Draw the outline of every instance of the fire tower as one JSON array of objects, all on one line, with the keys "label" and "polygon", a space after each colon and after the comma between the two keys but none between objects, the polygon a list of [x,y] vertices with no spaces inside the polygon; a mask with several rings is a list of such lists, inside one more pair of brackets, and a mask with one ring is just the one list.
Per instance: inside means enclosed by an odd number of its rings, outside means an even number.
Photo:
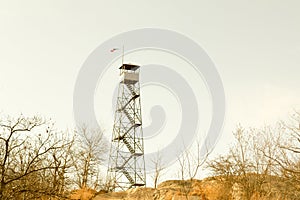
[{"label": "fire tower", "polygon": [[120,68],[120,76],[121,78],[119,84],[116,110],[112,136],[110,153],[108,171],[108,178],[112,181],[114,190],[125,190],[146,185],[145,163],[144,158],[144,147],[142,125],[140,94],[139,74],[140,66],[129,64],[123,64]]}]

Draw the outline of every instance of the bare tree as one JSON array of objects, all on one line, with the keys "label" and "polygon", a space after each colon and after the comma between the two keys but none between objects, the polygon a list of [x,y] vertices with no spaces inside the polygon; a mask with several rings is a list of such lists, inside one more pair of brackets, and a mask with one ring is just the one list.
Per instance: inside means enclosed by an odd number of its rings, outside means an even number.
[{"label": "bare tree", "polygon": [[199,140],[197,140],[196,147],[196,149],[190,148],[185,148],[185,149],[182,155],[178,157],[179,169],[179,176],[181,180],[181,191],[182,193],[185,197],[187,200],[189,197],[189,195],[193,187],[193,183],[198,174],[200,169],[205,163],[206,162],[210,152],[207,150],[205,155],[201,155],[201,145]]},{"label": "bare tree", "polygon": [[280,175],[282,184],[277,187],[285,197],[293,198],[297,199],[300,194],[300,134],[300,113],[296,111],[291,115],[292,122],[280,122],[281,128],[281,133],[283,137],[277,141],[277,145],[278,153],[274,155],[274,152],[273,154],[269,152],[264,152],[264,156],[270,159],[275,162],[278,166],[279,171],[278,176]]},{"label": "bare tree", "polygon": [[[55,165],[55,160],[60,163],[62,156],[51,157],[50,155],[58,154],[54,152],[63,152],[65,147],[69,145],[68,141],[61,140],[57,138],[52,137],[57,134],[52,128],[51,124],[40,117],[25,117],[22,115],[16,119],[8,117],[0,120],[0,199],[21,199],[19,198],[28,199],[44,195],[54,196],[58,195],[57,191],[53,187],[53,179],[50,175],[54,171],[64,177],[64,171],[62,166]],[[62,194],[63,187],[59,190]],[[67,169],[67,163],[63,166]]]},{"label": "bare tree", "polygon": [[214,175],[219,176],[228,186],[228,190],[232,190],[234,185],[238,185],[241,189],[243,193],[243,198],[250,200],[254,193],[268,198],[272,195],[274,185],[270,184],[275,180],[278,181],[277,177],[279,173],[278,165],[272,158],[281,155],[278,146],[278,142],[282,140],[282,126],[279,124],[273,128],[267,126],[261,129],[256,129],[250,128],[246,130],[240,125],[234,133],[235,140],[228,154],[220,156],[208,163],[208,167],[213,171]]},{"label": "bare tree", "polygon": [[166,167],[164,166],[162,160],[163,162],[162,157],[160,151],[157,151],[156,157],[155,158],[151,160],[153,165],[154,165],[154,170],[155,170],[152,175],[153,183],[155,189],[156,189],[160,178],[161,178],[163,171]]},{"label": "bare tree", "polygon": [[79,188],[90,188],[97,189],[99,185],[99,168],[102,163],[105,159],[105,154],[107,151],[107,146],[108,146],[102,131],[98,129],[91,129],[84,125],[76,129],[76,133],[78,137],[76,143],[77,150],[75,150],[75,156],[73,157],[74,161],[74,165],[76,169],[76,178],[77,176],[76,183]]},{"label": "bare tree", "polygon": [[71,189],[68,187],[72,184],[72,180],[68,176],[67,178],[66,174],[70,174],[72,173],[71,169],[73,166],[73,156],[72,154],[75,142],[74,135],[71,135],[67,132],[63,132],[65,133],[57,134],[53,135],[52,138],[55,141],[62,141],[62,149],[57,149],[53,150],[49,156],[49,162],[53,162],[54,169],[50,171],[50,176],[52,180],[52,187],[56,194],[63,194],[66,189]]},{"label": "bare tree", "polygon": [[193,180],[198,174],[201,167],[202,166],[204,165],[209,155],[208,149],[205,154],[206,155],[201,155],[201,146],[200,141],[197,141],[196,145],[196,149],[189,148],[185,148],[185,149],[181,156],[178,157],[178,162],[180,166],[179,172],[182,180]]}]

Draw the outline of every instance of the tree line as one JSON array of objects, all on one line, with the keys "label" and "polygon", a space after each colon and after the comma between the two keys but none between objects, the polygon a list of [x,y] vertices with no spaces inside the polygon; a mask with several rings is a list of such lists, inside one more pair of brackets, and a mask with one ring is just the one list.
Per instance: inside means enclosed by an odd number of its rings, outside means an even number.
[{"label": "tree line", "polygon": [[270,199],[277,197],[281,199],[299,199],[300,193],[300,112],[295,112],[290,118],[289,122],[280,121],[274,126],[266,126],[260,129],[252,128],[244,128],[239,125],[234,133],[234,141],[227,154],[221,155],[207,163],[207,167],[212,171],[214,176],[218,177],[224,181],[229,188],[236,186],[240,187],[243,192],[244,199],[251,199],[254,195]]},{"label": "tree line", "polygon": [[[21,115],[16,118],[7,116],[0,119],[0,199],[38,199],[45,197],[60,199],[67,198],[71,190],[79,188],[91,188],[95,190],[108,190],[105,177],[101,172],[100,168],[104,161],[108,151],[109,147],[102,130],[90,128],[84,125],[68,131],[60,131],[56,129],[54,123],[39,116],[27,117]],[[233,133],[234,139],[227,153],[211,158],[209,153],[204,157],[200,157],[200,142],[197,142],[197,148],[193,150],[187,148],[178,159],[178,178],[182,180],[182,192],[187,198],[191,190],[189,181],[197,178],[203,169],[208,169],[215,180],[222,182],[225,187],[224,192],[224,199],[229,199],[237,187],[243,192],[243,199],[251,199],[255,196],[270,199],[278,196],[282,199],[298,199],[300,195],[300,112],[294,112],[289,122],[281,121],[274,126],[266,126],[262,128],[246,128],[239,125]],[[155,170],[152,175],[154,187],[157,187],[166,168],[163,163],[163,157],[158,153],[157,159],[153,160]]]},{"label": "tree line", "polygon": [[[287,121],[280,121],[273,126],[266,125],[262,128],[246,128],[239,124],[233,133],[234,138],[230,145],[229,150],[222,154],[212,158],[211,152],[207,152],[205,156],[200,156],[200,144],[198,141],[195,149],[187,148],[177,160],[178,166],[178,177],[181,181],[180,191],[187,200],[192,190],[192,182],[205,170],[210,171],[210,176],[209,180],[213,180],[223,185],[221,193],[224,200],[237,198],[246,200],[261,199],[282,199],[297,200],[300,196],[300,112],[295,111]],[[163,164],[163,158],[159,157],[153,161],[155,167],[154,176],[154,186],[156,187],[161,178],[166,168]]]},{"label": "tree line", "polygon": [[11,199],[39,199],[42,197],[51,197],[59,199],[67,198],[69,191],[75,188],[88,188],[99,189],[101,181],[98,168],[103,160],[103,154],[107,148],[107,144],[102,131],[89,129],[87,126],[82,126],[71,131],[58,131],[50,120],[46,120],[40,116],[28,117],[21,115],[17,118],[5,117],[0,118],[0,200]]}]

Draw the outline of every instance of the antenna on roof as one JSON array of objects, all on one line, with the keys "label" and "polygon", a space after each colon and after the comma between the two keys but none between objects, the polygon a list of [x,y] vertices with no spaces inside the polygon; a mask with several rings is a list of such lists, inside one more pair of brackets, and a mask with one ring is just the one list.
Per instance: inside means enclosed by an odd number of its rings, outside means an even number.
[{"label": "antenna on roof", "polygon": [[123,44],[122,51],[122,67],[124,63],[124,46]]}]

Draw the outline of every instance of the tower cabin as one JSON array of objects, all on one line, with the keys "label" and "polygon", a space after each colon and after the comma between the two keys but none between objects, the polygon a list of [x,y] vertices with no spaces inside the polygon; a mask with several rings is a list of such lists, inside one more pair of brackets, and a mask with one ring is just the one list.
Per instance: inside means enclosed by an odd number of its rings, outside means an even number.
[{"label": "tower cabin", "polygon": [[124,64],[119,68],[120,70],[120,74],[121,78],[120,82],[122,82],[126,84],[134,84],[138,82],[139,80],[139,70],[140,66],[131,64]]}]

